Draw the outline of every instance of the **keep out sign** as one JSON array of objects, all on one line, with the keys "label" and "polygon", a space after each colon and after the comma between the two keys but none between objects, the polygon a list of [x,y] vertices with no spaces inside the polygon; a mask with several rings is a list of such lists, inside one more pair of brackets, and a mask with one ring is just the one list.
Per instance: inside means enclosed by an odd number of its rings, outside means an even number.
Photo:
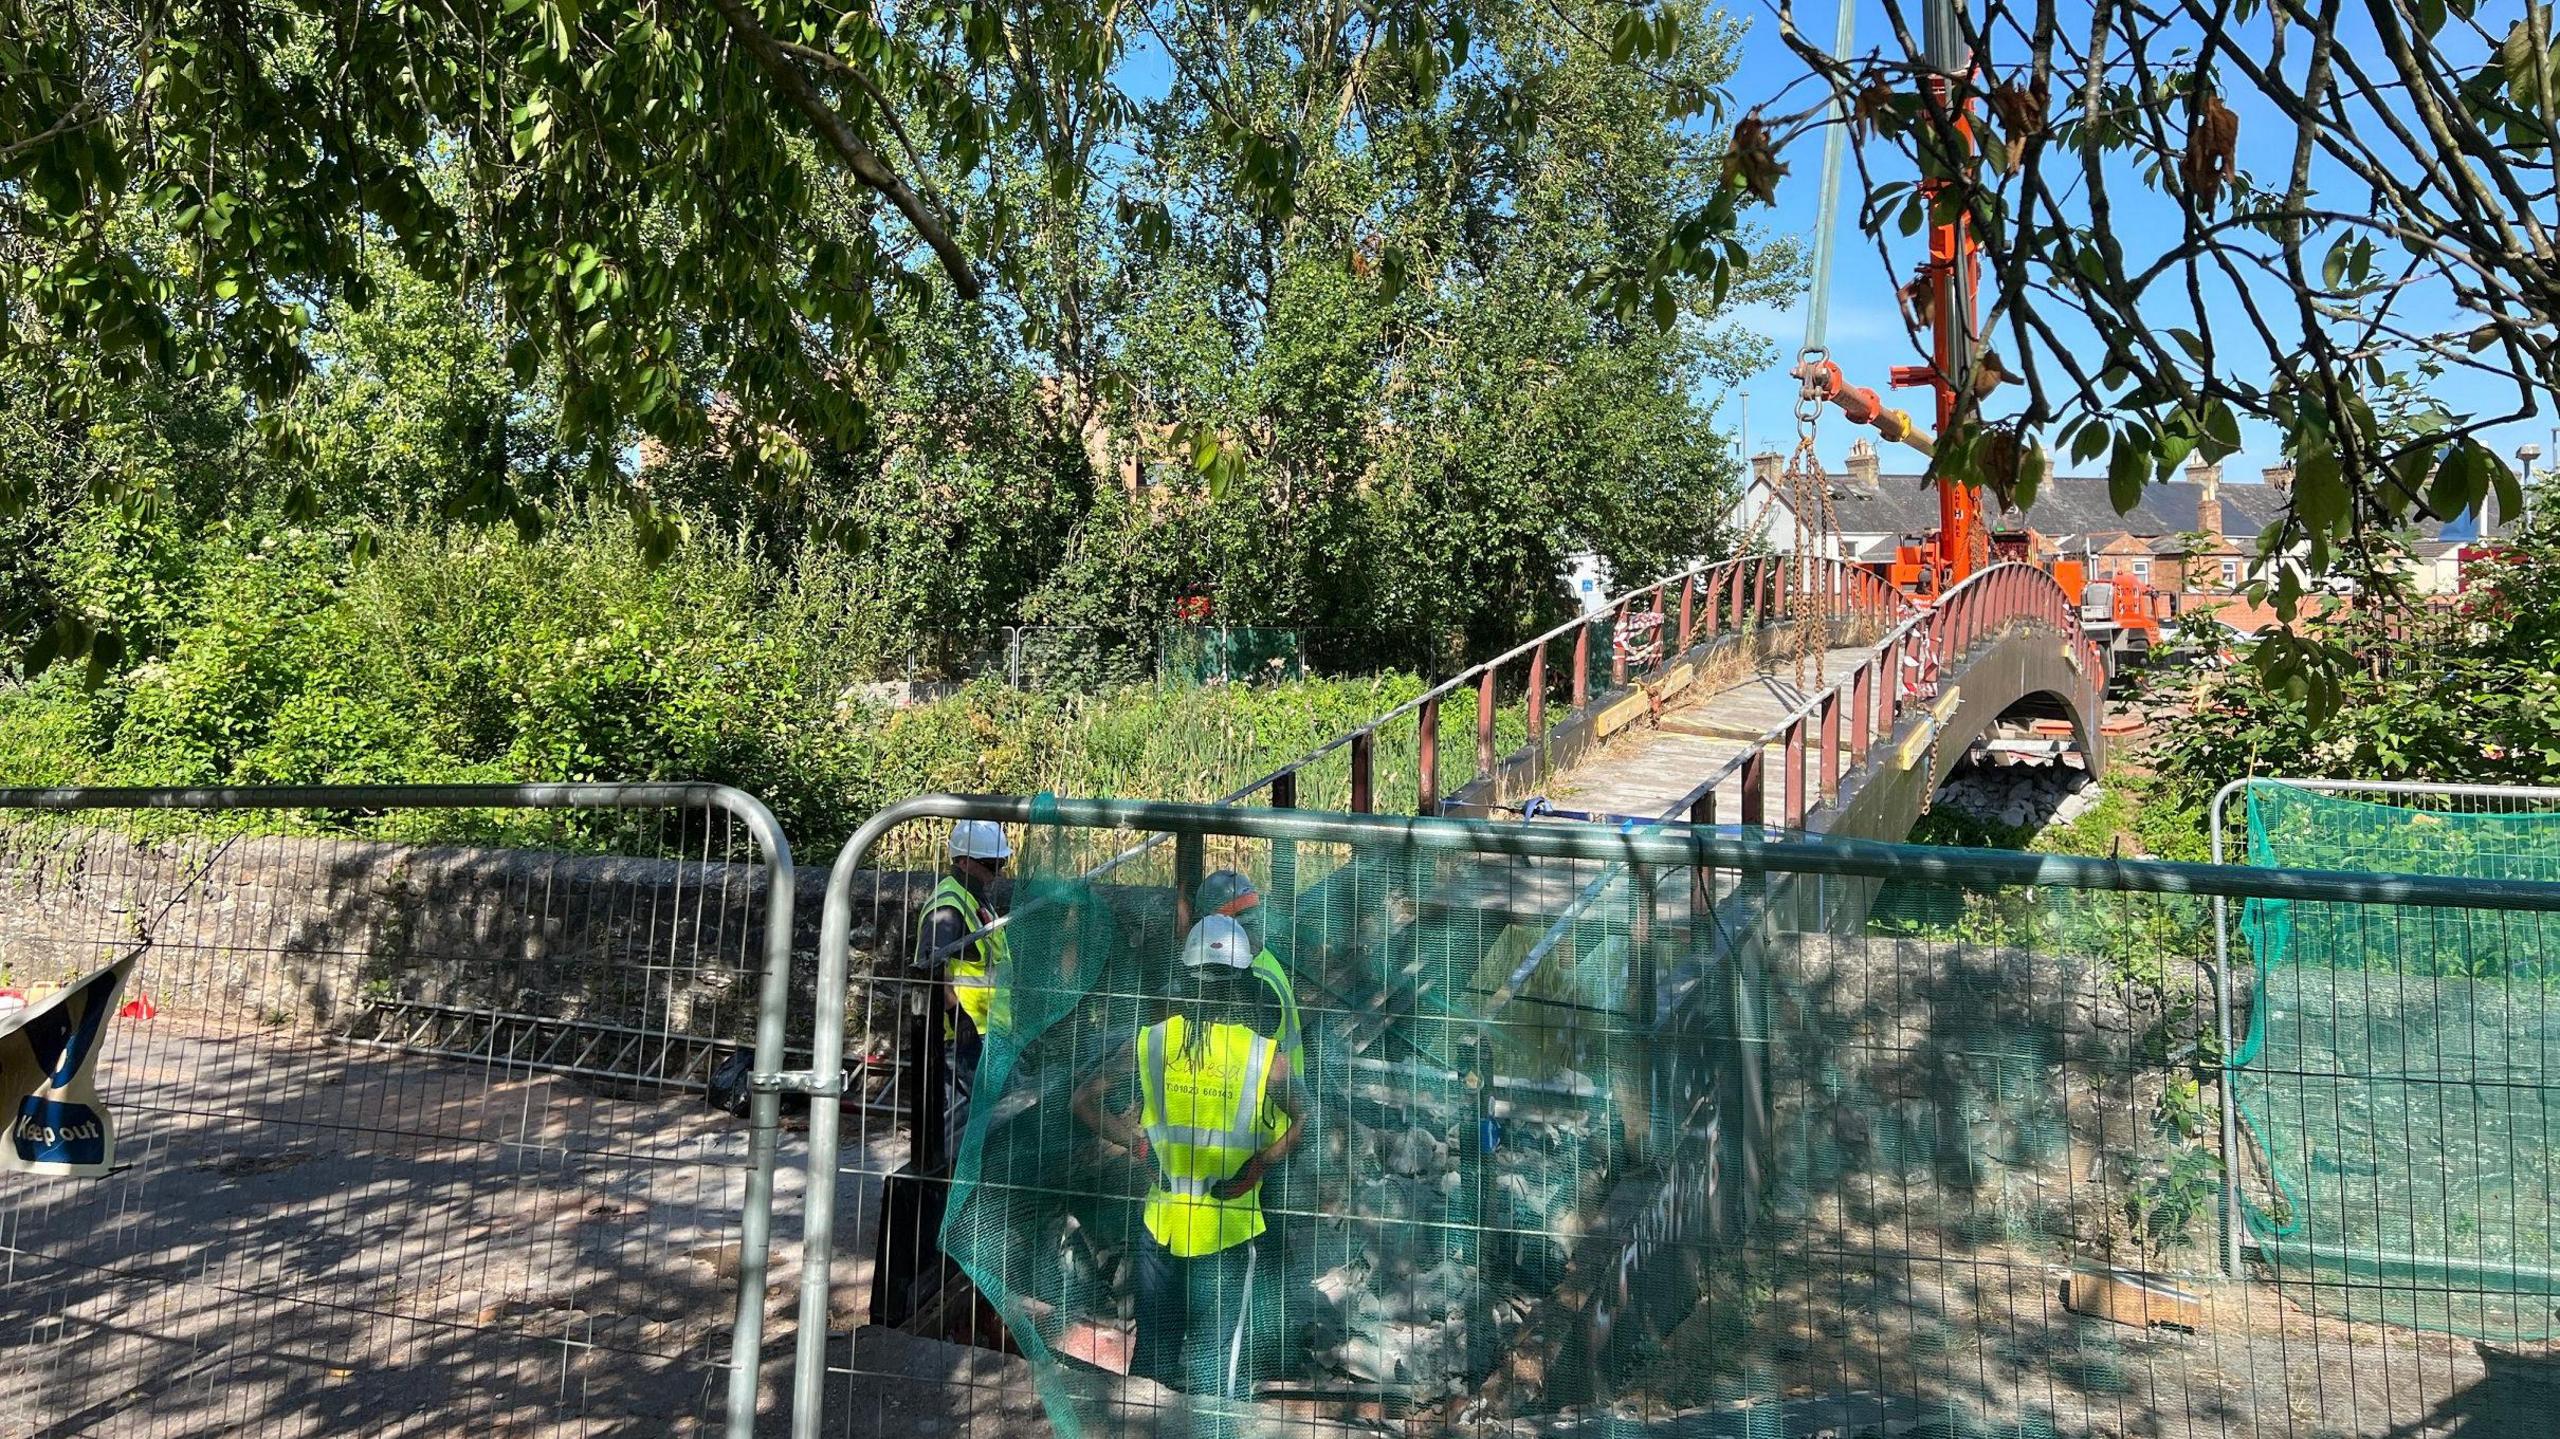
[{"label": "keep out sign", "polygon": [[102,1037],[136,957],[129,955],[34,1003],[0,1014],[0,1106],[8,1121],[5,1141],[0,1141],[0,1172],[72,1177],[104,1175],[114,1162],[113,1120],[96,1093],[93,1072]]}]

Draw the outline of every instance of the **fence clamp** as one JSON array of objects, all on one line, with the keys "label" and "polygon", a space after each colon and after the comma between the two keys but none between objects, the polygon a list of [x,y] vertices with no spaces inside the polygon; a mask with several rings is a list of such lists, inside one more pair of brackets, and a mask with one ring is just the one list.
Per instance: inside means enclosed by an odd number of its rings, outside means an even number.
[{"label": "fence clamp", "polygon": [[775,1072],[753,1072],[748,1077],[749,1090],[755,1093],[804,1094],[817,1097],[840,1097],[847,1090],[847,1074],[841,1070],[830,1076],[810,1069]]}]

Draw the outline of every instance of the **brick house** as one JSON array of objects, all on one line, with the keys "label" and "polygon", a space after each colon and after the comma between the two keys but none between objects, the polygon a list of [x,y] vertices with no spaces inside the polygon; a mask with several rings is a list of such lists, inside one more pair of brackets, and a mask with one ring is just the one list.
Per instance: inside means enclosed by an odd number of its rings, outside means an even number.
[{"label": "brick house", "polygon": [[[2027,555],[2043,565],[2063,556],[2080,557],[2092,580],[2138,579],[2169,596],[2172,615],[2208,613],[2251,633],[2276,622],[2271,606],[2250,603],[2245,593],[2259,566],[2259,538],[2289,507],[2293,470],[2284,464],[2264,468],[2257,483],[2223,483],[2220,466],[2194,459],[2180,481],[2148,484],[2133,511],[2117,512],[2104,478],[2048,477],[2029,508],[1993,517],[1994,529],[2023,538]],[[1822,552],[1865,562],[1889,561],[1896,545],[1934,530],[1938,519],[1936,491],[1918,471],[1884,475],[1876,446],[1862,438],[1851,448],[1845,472],[1825,476],[1833,523]],[[2413,585],[2421,594],[2448,594],[2459,588],[2465,559],[2508,528],[2493,511],[2483,525],[2470,516],[2423,523],[2414,530],[2409,560]],[[1752,459],[1752,477],[1730,517],[1747,545],[1755,537],[1773,551],[1792,551],[1798,536],[1783,456],[1766,452]]]}]

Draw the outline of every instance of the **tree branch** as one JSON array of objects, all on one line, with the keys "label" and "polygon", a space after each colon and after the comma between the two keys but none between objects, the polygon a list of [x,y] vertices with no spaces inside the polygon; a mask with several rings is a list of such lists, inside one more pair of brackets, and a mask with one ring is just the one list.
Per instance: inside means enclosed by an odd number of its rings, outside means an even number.
[{"label": "tree branch", "polygon": [[[819,48],[776,39],[776,45],[786,55],[807,60],[844,77],[860,88],[873,103],[922,184],[930,191],[929,174],[911,138],[884,92],[866,71],[841,57]],[[939,197],[929,196],[938,204]]]},{"label": "tree branch", "polygon": [[85,127],[100,118],[100,113],[84,101],[73,103],[59,118],[39,132],[0,145],[0,162],[12,158],[22,152],[34,149],[72,131]]},{"label": "tree branch", "polygon": [[859,182],[876,191],[896,207],[931,249],[962,298],[979,299],[984,289],[967,254],[956,241],[942,218],[869,146],[817,91],[780,43],[761,25],[744,0],[708,0],[723,17],[754,63],[767,74],[780,94],[809,121],[823,143],[836,153]]}]

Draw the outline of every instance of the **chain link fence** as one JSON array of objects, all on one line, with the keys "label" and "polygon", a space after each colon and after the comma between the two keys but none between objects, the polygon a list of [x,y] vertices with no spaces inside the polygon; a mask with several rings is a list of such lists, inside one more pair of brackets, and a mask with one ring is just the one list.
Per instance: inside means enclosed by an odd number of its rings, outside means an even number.
[{"label": "chain link fence", "polygon": [[[2332,1313],[2503,1344],[2541,1344],[2560,1337],[2560,1254],[2553,1218],[2560,1210],[2560,1120],[2549,1066],[2560,1049],[2560,1013],[2551,1000],[2560,940],[2547,916],[2485,907],[2399,915],[2384,928],[2363,908],[2253,899],[2217,912],[2217,944],[2236,961],[2223,1012],[2237,1095],[2225,1144],[2248,1161],[2230,1172],[2231,1272],[2249,1256],[2276,1266]],[[2217,853],[2236,808],[2250,863],[2408,872],[2490,882],[2560,879],[2560,791],[2515,786],[2258,778],[2225,788],[2211,810]]]},{"label": "chain link fence", "polygon": [[1315,672],[1310,651],[1342,650],[1336,672],[1374,670],[1377,658],[1344,648],[1358,634],[1342,630],[1201,623],[1129,628],[1017,625],[981,638],[949,637],[888,667],[883,677],[866,686],[893,704],[926,703],[974,681],[997,681],[1016,690],[1095,694],[1136,685],[1266,684],[1302,679]]},{"label": "chain link fence", "polygon": [[[117,1141],[105,1173],[0,1179],[0,1434],[1353,1435],[2352,1436],[2546,1433],[2560,1280],[2527,1249],[2549,1238],[2553,1120],[2541,1053],[2479,1036],[2541,1032],[2560,886],[2467,869],[2445,876],[2116,862],[1772,838],[1756,827],[1501,823],[1091,801],[921,798],[871,818],[807,905],[770,817],[747,797],[702,786],[0,793],[0,995],[41,1011],[86,975],[131,966],[96,1068]],[[1137,1058],[1177,1012],[1248,1056],[1266,1014],[1201,986],[1180,957],[1201,880],[1222,869],[1251,880],[1253,937],[1292,983],[1304,1047],[1250,1112],[1273,1166],[1237,1192],[1260,1235],[1171,1255],[1166,1168],[1132,1137],[1160,1124]],[[952,819],[1012,825],[1004,1009],[963,1092],[913,940]],[[2306,1262],[2257,1219],[2288,1202],[2345,1221]],[[2314,1011],[2347,1048],[2235,1054],[2229,1035],[2278,1032]],[[2539,831],[2540,808],[2510,798],[2497,823]]]}]

